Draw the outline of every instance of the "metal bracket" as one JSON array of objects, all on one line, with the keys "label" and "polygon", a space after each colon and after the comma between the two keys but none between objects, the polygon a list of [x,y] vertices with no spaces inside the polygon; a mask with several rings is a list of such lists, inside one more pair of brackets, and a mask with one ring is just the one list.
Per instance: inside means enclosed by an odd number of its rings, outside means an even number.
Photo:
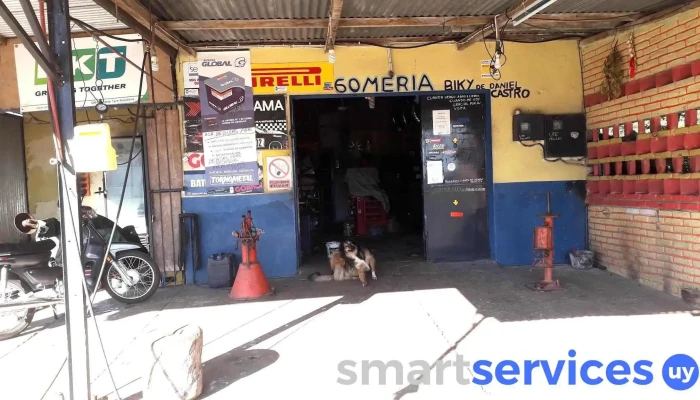
[{"label": "metal bracket", "polygon": [[21,0],[22,7],[41,49],[39,49],[31,38],[4,3],[0,0],[0,16],[22,43],[51,80],[55,82],[61,82],[63,74],[57,66],[57,59],[49,49],[49,45],[44,37],[33,9],[28,0]]}]

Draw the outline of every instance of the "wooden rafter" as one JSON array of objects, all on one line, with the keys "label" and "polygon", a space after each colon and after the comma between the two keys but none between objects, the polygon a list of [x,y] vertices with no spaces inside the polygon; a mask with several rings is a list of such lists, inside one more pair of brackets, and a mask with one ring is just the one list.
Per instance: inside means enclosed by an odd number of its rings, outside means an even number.
[{"label": "wooden rafter", "polygon": [[[460,39],[462,36],[422,36],[420,37],[398,37],[350,39],[337,39],[336,45],[350,46],[357,45],[390,45],[399,47],[403,44],[418,44],[438,42],[453,43]],[[255,40],[233,41],[223,41],[203,42],[191,43],[194,50],[209,50],[237,48],[244,46],[253,46],[292,45],[324,45],[324,39],[314,39],[312,40]],[[577,39],[581,37],[574,34],[564,34],[548,32],[527,32],[529,33],[513,35],[508,33],[504,34],[504,40],[515,40],[525,42],[535,42],[551,39],[555,37],[563,40],[570,39]]]},{"label": "wooden rafter", "polygon": [[[150,37],[151,15],[148,9],[136,0],[116,0],[116,5],[114,0],[93,0],[103,8],[147,39]],[[182,49],[190,54],[195,54],[194,52],[179,35],[157,24],[157,18],[153,17],[156,23],[154,33],[157,40],[162,42],[175,49]]]},{"label": "wooden rafter", "polygon": [[330,0],[330,13],[328,21],[328,28],[326,36],[325,45],[325,51],[327,52],[334,48],[335,43],[338,24],[342,11],[344,0]]},{"label": "wooden rafter", "polygon": [[[238,20],[198,20],[176,21],[159,21],[159,26],[172,31],[189,30],[221,30],[232,29],[236,30],[259,29],[325,28],[328,24],[328,19],[260,19]],[[459,17],[399,17],[377,18],[340,18],[338,22],[338,28],[406,27],[436,26],[457,27],[469,27],[482,26],[487,23],[493,21],[494,16],[463,16]],[[559,26],[578,28],[582,27],[604,25],[604,28],[627,22],[633,21],[639,17],[639,13],[578,13],[574,14],[548,14],[537,17],[533,17],[529,20],[533,25],[550,27]]]},{"label": "wooden rafter", "polygon": [[662,10],[652,14],[645,16],[627,24],[616,28],[615,29],[592,36],[585,39],[580,42],[580,46],[585,46],[595,41],[609,37],[619,33],[623,33],[636,26],[645,23],[647,23],[670,17],[691,9],[700,7],[700,0],[694,0],[684,5],[669,9]]}]

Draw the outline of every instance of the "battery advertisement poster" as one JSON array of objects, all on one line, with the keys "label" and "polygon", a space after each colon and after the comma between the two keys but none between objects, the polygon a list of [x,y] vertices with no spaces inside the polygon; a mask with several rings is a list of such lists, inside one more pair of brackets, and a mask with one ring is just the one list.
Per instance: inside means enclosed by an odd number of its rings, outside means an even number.
[{"label": "battery advertisement poster", "polygon": [[259,173],[256,141],[250,57],[250,51],[228,51],[226,52],[199,52],[198,57],[198,73],[203,159],[207,161],[204,167],[207,190],[209,194],[236,194],[236,187],[257,185],[259,181]]}]

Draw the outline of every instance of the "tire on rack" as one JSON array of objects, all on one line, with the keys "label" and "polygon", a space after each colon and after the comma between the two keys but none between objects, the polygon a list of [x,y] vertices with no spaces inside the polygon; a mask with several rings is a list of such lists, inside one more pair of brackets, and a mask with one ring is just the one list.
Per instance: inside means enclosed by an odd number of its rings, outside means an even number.
[{"label": "tire on rack", "polygon": [[[109,295],[114,299],[120,302],[128,304],[132,304],[144,302],[152,296],[157,290],[160,284],[161,278],[161,272],[153,259],[147,253],[136,250],[129,250],[118,253],[116,260],[121,261],[127,270],[127,274],[133,277],[135,273],[139,274],[137,283],[123,292],[124,289],[123,282],[119,274],[111,263],[105,266],[103,286]],[[127,295],[134,290],[138,292],[134,296]],[[145,288],[143,292],[138,291],[139,287]],[[146,279],[150,282],[143,283]]]},{"label": "tire on rack", "polygon": [[[32,321],[36,310],[35,308],[27,309],[24,314],[18,316],[18,323],[10,328],[3,330],[3,328],[0,324],[0,340],[5,340],[16,336],[26,329]],[[17,292],[19,296],[31,292],[31,289],[22,281],[14,279],[7,279],[6,294],[10,291]],[[2,318],[8,318],[3,316]]]}]

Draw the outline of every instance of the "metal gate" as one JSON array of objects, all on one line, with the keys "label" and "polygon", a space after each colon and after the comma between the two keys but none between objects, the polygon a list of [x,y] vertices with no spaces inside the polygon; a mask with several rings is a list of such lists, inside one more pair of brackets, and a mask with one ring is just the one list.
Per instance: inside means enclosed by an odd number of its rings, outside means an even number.
[{"label": "metal gate", "polygon": [[0,148],[0,243],[16,243],[29,240],[29,236],[19,233],[14,226],[14,218],[17,214],[28,211],[25,159],[23,133],[23,118],[9,115],[0,115],[0,140],[2,144]]}]

